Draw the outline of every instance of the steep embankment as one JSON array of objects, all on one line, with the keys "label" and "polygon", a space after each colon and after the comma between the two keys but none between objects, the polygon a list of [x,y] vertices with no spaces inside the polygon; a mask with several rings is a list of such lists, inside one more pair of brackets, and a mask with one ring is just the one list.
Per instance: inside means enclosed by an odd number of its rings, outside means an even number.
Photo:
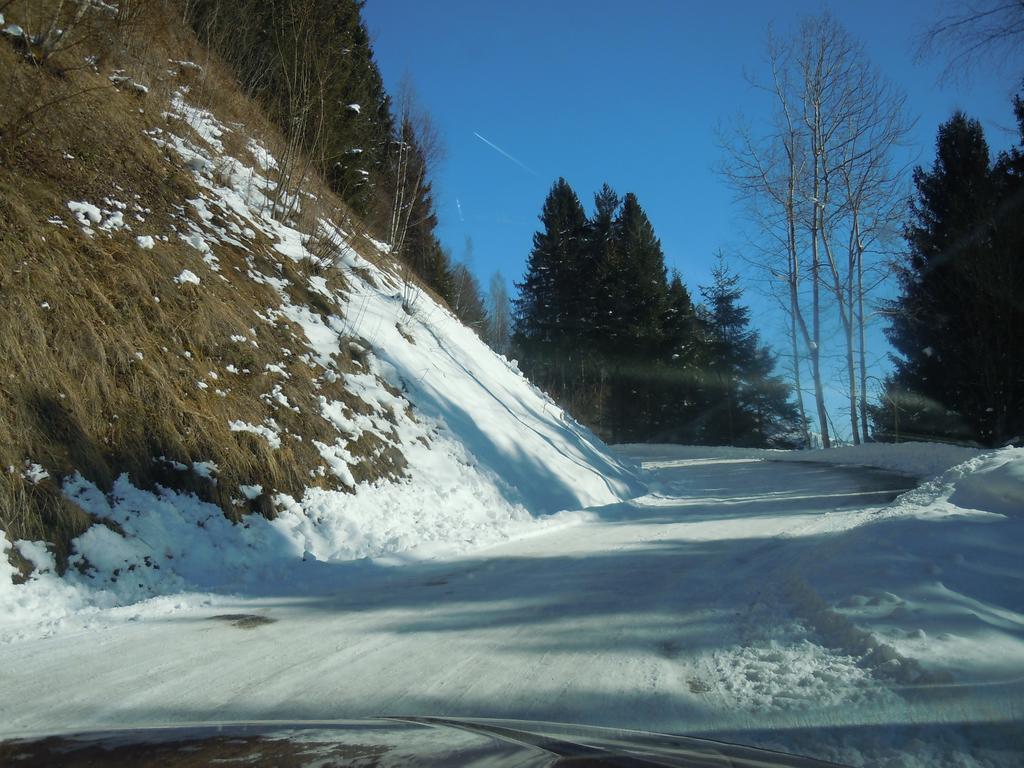
[{"label": "steep embankment", "polygon": [[306,560],[352,559],[433,546],[452,548],[495,542],[553,522],[542,515],[617,501],[636,490],[636,479],[601,443],[525,380],[513,363],[497,356],[389,258],[387,247],[370,239],[329,192],[281,156],[288,148],[215,60],[169,19],[143,16],[82,68],[80,50],[43,65],[27,59],[28,40],[16,30],[0,39],[6,119],[0,182],[0,355],[7,364],[0,396],[0,452],[3,458],[0,579],[0,610],[11,626],[56,621],[73,607],[116,604],[183,589],[232,588],[283,577]]}]

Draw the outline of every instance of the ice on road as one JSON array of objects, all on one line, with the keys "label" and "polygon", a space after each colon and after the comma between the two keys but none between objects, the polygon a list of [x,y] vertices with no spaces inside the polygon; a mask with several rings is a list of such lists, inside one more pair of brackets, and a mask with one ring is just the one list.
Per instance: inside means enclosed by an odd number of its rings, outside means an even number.
[{"label": "ice on road", "polygon": [[378,715],[490,716],[630,727],[656,731],[724,736],[857,763],[868,755],[933,763],[1000,744],[994,755],[1013,755],[1006,746],[1020,694],[995,684],[984,692],[986,717],[977,718],[976,693],[899,651],[872,653],[881,644],[826,605],[809,574],[827,572],[831,558],[841,562],[845,538],[912,483],[908,478],[876,470],[740,459],[674,459],[644,456],[651,493],[630,502],[594,509],[591,521],[441,562],[371,562],[318,564],[330,587],[321,593],[247,597],[214,595],[165,614],[146,612],[87,630],[2,647],[0,718],[5,733],[65,730],[86,726],[243,720],[344,718]]}]

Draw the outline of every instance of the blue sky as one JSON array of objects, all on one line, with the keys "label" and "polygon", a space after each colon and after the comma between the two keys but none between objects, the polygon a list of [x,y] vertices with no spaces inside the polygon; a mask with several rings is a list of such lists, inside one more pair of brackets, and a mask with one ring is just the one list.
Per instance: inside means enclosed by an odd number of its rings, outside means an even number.
[{"label": "blue sky", "polygon": [[[770,25],[784,33],[805,13],[818,13],[826,5],[813,1],[708,3],[683,0],[638,0],[632,3],[574,0],[495,2],[488,0],[368,0],[364,14],[386,85],[393,93],[404,74],[412,76],[419,97],[441,130],[448,155],[434,176],[441,240],[461,259],[467,236],[474,242],[471,267],[484,284],[497,269],[511,282],[520,279],[544,196],[557,176],[565,176],[589,209],[593,193],[607,180],[619,193],[635,192],[661,238],[668,266],[678,268],[693,292],[708,280],[715,250],[737,255],[747,242],[742,211],[714,169],[720,157],[715,129],[741,112],[755,125],[768,103],[746,83],[745,70],[756,77],[763,69],[766,31]],[[939,85],[942,60],[914,61],[915,36],[947,7],[941,0],[862,1],[832,5],[832,12],[865,47],[878,68],[907,93],[909,109],[918,119],[910,155],[920,163],[931,163],[936,127],[958,107],[983,121],[992,148],[1006,148],[1013,139],[1009,99],[1016,83],[1011,72],[978,70],[958,83]],[[770,304],[751,293],[748,298],[764,336],[782,346]],[[874,357],[886,352],[880,334],[875,334]]]}]

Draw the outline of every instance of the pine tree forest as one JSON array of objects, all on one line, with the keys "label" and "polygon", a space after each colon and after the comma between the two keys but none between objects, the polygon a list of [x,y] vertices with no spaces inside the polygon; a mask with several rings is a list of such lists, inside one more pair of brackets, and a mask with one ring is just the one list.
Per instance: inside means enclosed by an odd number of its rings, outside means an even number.
[{"label": "pine tree forest", "polygon": [[593,212],[589,217],[575,192],[564,178],[557,180],[544,204],[515,307],[514,345],[525,373],[572,413],[606,439],[615,442],[676,442],[757,446],[791,446],[799,443],[802,429],[789,385],[774,375],[775,357],[752,328],[737,276],[720,259],[710,286],[701,288],[702,303],[695,304],[679,273],[667,273],[662,247],[651,222],[633,193],[620,198],[607,184],[595,195]]}]

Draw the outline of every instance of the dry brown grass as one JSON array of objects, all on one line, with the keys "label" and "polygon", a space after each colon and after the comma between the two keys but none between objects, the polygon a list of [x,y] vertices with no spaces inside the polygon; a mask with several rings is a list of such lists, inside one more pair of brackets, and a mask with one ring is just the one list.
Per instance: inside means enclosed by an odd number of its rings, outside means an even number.
[{"label": "dry brown grass", "polygon": [[[273,152],[282,140],[253,103],[239,92],[225,67],[207,54],[181,25],[175,3],[153,0],[130,24],[98,42],[99,68],[71,66],[89,52],[88,41],[40,66],[0,37],[0,112],[7,116],[32,112],[31,123],[0,141],[0,383],[0,527],[10,539],[50,540],[60,563],[66,559],[72,539],[95,521],[60,494],[61,478],[76,471],[105,489],[124,471],[140,487],[164,486],[191,491],[220,505],[233,520],[252,509],[271,516],[270,490],[299,495],[306,486],[334,482],[309,471],[322,463],[312,441],[333,442],[337,434],[318,414],[321,393],[364,413],[369,407],[338,384],[327,384],[300,358],[307,351],[301,331],[286,321],[268,324],[255,314],[280,305],[275,291],[243,277],[250,256],[259,271],[288,278],[290,299],[322,314],[343,314],[339,304],[307,289],[302,269],[257,241],[249,250],[218,246],[221,271],[230,280],[204,279],[201,291],[172,281],[185,267],[203,273],[198,253],[175,237],[147,251],[136,247],[134,234],[171,234],[185,200],[199,193],[189,174],[145,135],[146,130],[167,127],[162,114],[174,89],[188,85],[190,102],[208,108],[235,128],[223,141],[236,154],[243,157],[248,136],[255,136]],[[133,232],[84,234],[67,209],[67,200],[99,202],[108,196],[151,210]],[[405,466],[401,455],[370,434],[348,448],[365,459],[351,470],[358,481],[398,476]],[[259,436],[228,429],[233,418],[255,423],[271,417],[281,426],[282,446],[275,451]],[[106,77],[116,67],[151,88],[147,96],[113,88]],[[213,461],[219,466],[216,484],[190,471],[178,471],[160,457],[174,462]],[[44,465],[54,476],[34,486],[20,475],[26,459]],[[300,413],[274,406],[260,398],[276,384]],[[252,502],[237,502],[239,484],[261,484],[268,493]],[[319,185],[315,190],[331,215],[344,215],[344,206]],[[5,13],[11,21],[29,6],[43,7],[34,1],[13,3]],[[325,274],[332,289],[344,289],[344,276],[332,269]],[[337,362],[341,370],[362,370],[346,351]],[[168,64],[171,59],[198,61],[203,71]],[[254,336],[258,345],[233,343],[231,335]],[[265,372],[271,363],[285,367],[288,378]],[[227,374],[229,364],[250,374]],[[58,217],[67,227],[47,222]]]}]

